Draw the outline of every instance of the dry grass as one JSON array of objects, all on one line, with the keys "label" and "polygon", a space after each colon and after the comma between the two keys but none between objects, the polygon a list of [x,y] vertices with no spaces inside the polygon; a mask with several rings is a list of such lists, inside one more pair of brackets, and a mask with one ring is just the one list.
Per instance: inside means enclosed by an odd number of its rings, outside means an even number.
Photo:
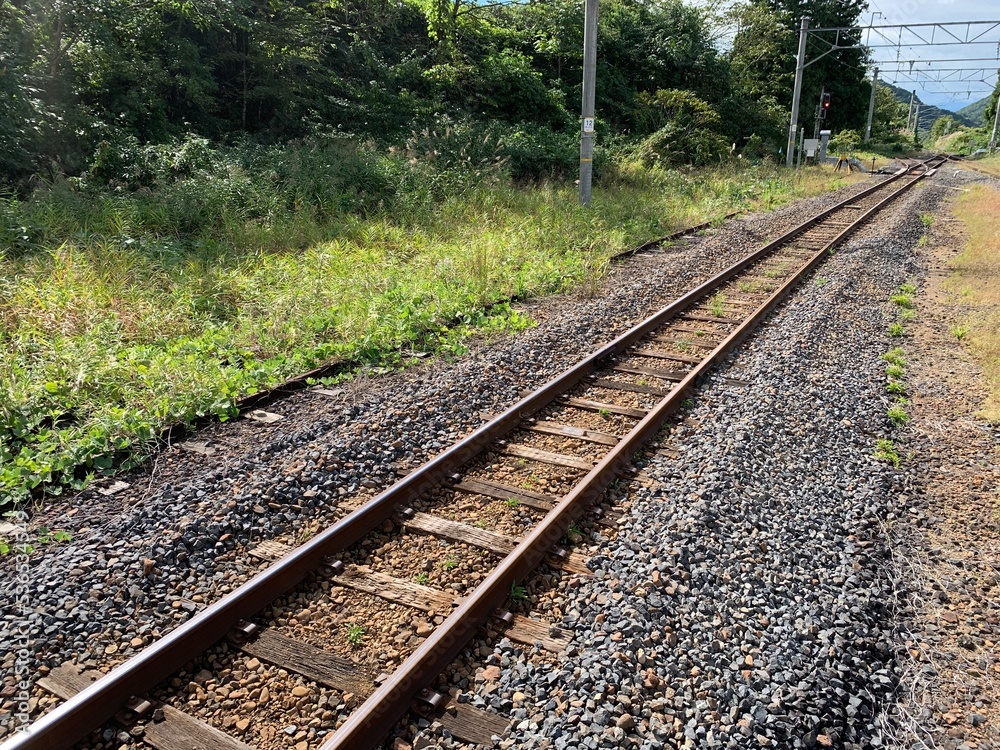
[{"label": "dry grass", "polygon": [[[968,332],[964,337],[983,366],[990,394],[982,410],[982,416],[994,424],[1000,422],[1000,191],[986,186],[978,186],[960,198],[956,207],[956,216],[965,223],[969,236],[969,241],[964,251],[951,262],[953,272],[945,287],[956,296],[957,301],[967,312],[967,318],[963,323]],[[997,162],[1000,169],[1000,158]]]}]

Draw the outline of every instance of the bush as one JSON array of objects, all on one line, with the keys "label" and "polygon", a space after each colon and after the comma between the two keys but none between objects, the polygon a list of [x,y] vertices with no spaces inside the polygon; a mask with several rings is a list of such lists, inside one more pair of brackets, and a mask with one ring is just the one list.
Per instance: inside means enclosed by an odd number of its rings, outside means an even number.
[{"label": "bush", "polygon": [[720,134],[705,128],[688,129],[677,123],[672,122],[661,128],[644,140],[639,148],[639,154],[644,163],[651,167],[657,164],[668,165],[689,164],[699,166],[721,161],[727,152],[728,147],[726,141]]},{"label": "bush", "polygon": [[[494,128],[501,142],[502,152],[508,160],[507,165],[512,178],[519,181],[568,178],[578,172],[580,134],[575,130],[557,132],[549,128],[523,124],[506,128]],[[603,160],[603,149],[595,153],[595,172],[599,172]]]},{"label": "bush", "polygon": [[682,90],[658,90],[655,95],[642,94],[640,98],[642,109],[638,119],[657,129],[638,146],[638,156],[649,166],[660,164],[690,164],[698,166],[720,161],[728,151],[728,143],[721,133],[721,121],[716,111],[707,103],[690,92]]},{"label": "bush", "polygon": [[438,198],[476,186],[505,173],[517,181],[537,181],[570,177],[577,172],[579,153],[579,134],[575,131],[557,131],[547,127],[527,124],[511,125],[500,122],[453,121],[446,117],[439,119],[439,125],[413,134],[402,149],[389,149],[404,156],[411,167],[417,167]]},{"label": "bush", "polygon": [[142,145],[133,137],[107,139],[98,146],[87,174],[74,181],[93,201],[71,201],[85,211],[93,210],[95,204],[108,203],[110,193],[117,196],[118,210],[142,215],[144,227],[151,222],[162,231],[189,235],[211,227],[223,226],[229,219],[273,223],[280,215],[308,211],[319,214],[376,210],[391,203],[396,193],[397,173],[401,167],[374,150],[343,136],[319,134],[291,145],[264,147],[248,141],[229,148],[216,148],[200,136],[190,134],[179,140],[163,145]]},{"label": "bush", "polygon": [[484,118],[513,123],[528,121],[547,127],[562,127],[572,119],[565,106],[563,93],[557,89],[547,88],[542,74],[533,67],[531,58],[515,50],[506,49],[489,55],[478,66],[467,63],[446,63],[434,66],[425,72],[424,78],[437,94],[461,111],[473,111]]},{"label": "bush", "polygon": [[852,153],[861,145],[862,139],[860,133],[855,130],[843,130],[829,140],[829,150],[834,153]]}]

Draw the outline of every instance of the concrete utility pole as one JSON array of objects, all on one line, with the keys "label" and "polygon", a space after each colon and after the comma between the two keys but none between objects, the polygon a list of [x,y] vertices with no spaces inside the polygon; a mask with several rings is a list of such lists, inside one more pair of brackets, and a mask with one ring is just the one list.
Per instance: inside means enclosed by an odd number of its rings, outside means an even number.
[{"label": "concrete utility pole", "polygon": [[806,43],[808,33],[809,17],[802,17],[801,22],[795,80],[794,84],[792,106],[788,137],[786,160],[786,168],[792,168],[794,164],[794,157],[803,74],[805,65]]},{"label": "concrete utility pole", "polygon": [[873,68],[872,86],[867,121],[864,139],[866,144],[870,141],[873,121],[873,117],[876,99],[876,90],[878,81],[879,67]]},{"label": "concrete utility pole", "polygon": [[913,109],[915,98],[915,90],[911,92],[911,99],[909,104],[907,125],[906,128],[908,131],[911,127],[911,122],[913,114]]},{"label": "concrete utility pole", "polygon": [[915,106],[913,126],[914,138],[918,138],[918,129],[919,121],[920,105],[918,102]]},{"label": "concrete utility pole", "polygon": [[995,110],[993,128],[989,146],[991,153],[996,150],[997,146],[998,132],[998,125],[1000,125],[1000,98],[998,98],[997,106]]},{"label": "concrete utility pole", "polygon": [[595,133],[595,107],[598,13],[598,0],[585,0],[584,51],[580,157],[579,202],[583,205],[589,205],[591,198]]}]

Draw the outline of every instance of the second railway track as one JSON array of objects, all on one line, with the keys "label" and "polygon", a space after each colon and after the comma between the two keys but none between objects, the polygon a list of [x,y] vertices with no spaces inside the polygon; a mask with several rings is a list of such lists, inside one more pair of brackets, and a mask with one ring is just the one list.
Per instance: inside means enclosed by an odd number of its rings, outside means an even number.
[{"label": "second railway track", "polygon": [[[183,666],[220,644],[335,691],[339,697],[319,719],[323,749],[374,747],[416,703],[433,712],[450,699],[427,689],[487,622],[513,639],[558,650],[569,635],[531,618],[513,615],[505,609],[521,582],[542,563],[571,575],[587,575],[583,562],[559,547],[566,532],[590,509],[614,479],[630,469],[635,452],[658,433],[699,379],[753,330],[827,254],[886,205],[944,162],[935,159],[897,174],[820,213],[694,289],[583,360],[297,548],[265,544],[256,554],[271,561],[265,570],[95,682],[69,665],[53,672],[41,683],[65,702],[1,745],[0,750],[71,747],[111,720],[154,748],[248,748],[245,724],[231,716],[210,725],[189,715],[165,682]],[[288,627],[290,604],[310,614],[297,619],[322,621],[334,588],[383,602],[397,614],[423,623],[381,668],[374,659],[361,666]],[[427,550],[403,544],[404,530],[458,545],[464,558],[446,561],[467,570],[469,583],[450,587],[442,564],[426,567]],[[453,721],[453,733],[475,741],[492,726],[464,713]],[[231,674],[215,679],[228,695],[243,688],[222,685]],[[471,520],[490,517],[492,528]],[[253,688],[278,693],[280,685]],[[374,617],[371,606],[356,618]],[[529,517],[534,525],[517,527]]]}]

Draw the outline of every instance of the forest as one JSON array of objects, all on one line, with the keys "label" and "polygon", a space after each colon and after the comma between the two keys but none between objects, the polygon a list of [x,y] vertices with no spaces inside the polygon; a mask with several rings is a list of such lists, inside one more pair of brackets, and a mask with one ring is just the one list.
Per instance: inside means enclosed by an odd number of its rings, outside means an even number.
[{"label": "forest", "polygon": [[[82,487],[95,477],[142,461],[170,425],[235,416],[238,398],[325,363],[344,362],[344,378],[366,369],[402,366],[413,352],[459,354],[470,331],[484,336],[533,324],[509,303],[535,295],[583,288],[606,272],[612,254],[690,224],[828,189],[840,178],[813,173],[794,178],[773,166],[785,144],[799,16],[807,12],[818,25],[851,25],[865,7],[860,0],[754,0],[722,10],[670,0],[600,0],[595,201],[588,211],[576,205],[584,5],[576,0],[492,3],[463,0],[106,0],[0,0],[0,348],[0,504]],[[814,101],[824,85],[834,98],[826,125],[854,137],[863,126],[870,92],[859,48],[809,67],[802,101]],[[889,148],[901,146],[905,109],[880,87],[874,136]],[[803,120],[812,128],[812,107],[803,105]]]},{"label": "forest", "polygon": [[[174,159],[184,163],[183,147],[205,139],[213,146],[281,146],[312,138],[370,141],[383,147],[403,144],[413,132],[460,129],[464,141],[490,136],[503,140],[513,178],[557,177],[573,172],[581,83],[583,4],[574,0],[487,3],[462,0],[234,0],[230,2],[112,0],[98,4],[74,0],[3,0],[0,6],[0,172],[9,186],[24,180],[86,175],[88,183],[135,189],[156,180],[156,146],[175,149]],[[641,144],[650,159],[699,164],[720,159],[735,145],[757,156],[776,153],[785,143],[799,16],[810,14],[814,25],[851,25],[866,6],[861,0],[752,0],[725,13],[672,0],[603,0],[600,11],[598,93],[599,136],[604,145]],[[802,101],[811,103],[823,85],[833,96],[830,125],[837,129],[863,128],[868,98],[860,49],[809,67]],[[877,125],[888,138],[892,123],[887,113]],[[807,128],[812,127],[810,105],[802,109]],[[724,30],[736,28],[735,37],[723,40]]]}]

